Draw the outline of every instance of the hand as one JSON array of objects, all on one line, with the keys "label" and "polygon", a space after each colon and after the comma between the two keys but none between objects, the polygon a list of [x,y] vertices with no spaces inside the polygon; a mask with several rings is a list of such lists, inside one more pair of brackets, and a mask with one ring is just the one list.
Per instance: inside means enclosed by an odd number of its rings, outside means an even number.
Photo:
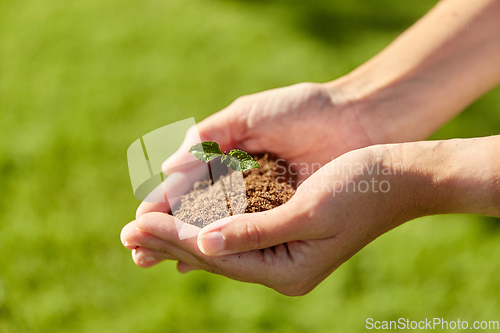
[{"label": "hand", "polygon": [[[133,253],[134,260],[140,267],[149,267],[163,260],[179,260],[178,268],[182,273],[194,269],[202,269],[238,280],[263,284],[287,295],[303,295],[311,290],[341,264],[379,235],[407,220],[413,218],[410,207],[398,193],[400,178],[391,164],[391,155],[384,146],[374,146],[348,153],[329,163],[305,181],[291,200],[278,208],[266,212],[239,215],[213,223],[204,229],[198,238],[194,237],[180,241],[176,230],[174,217],[161,213],[147,213],[127,225],[122,232],[122,242],[129,246],[138,246]],[[377,170],[377,165],[390,171],[392,175],[368,174],[368,170]],[[352,183],[360,188],[355,191],[345,190]],[[362,166],[364,173],[356,172],[353,166]],[[364,193],[366,185],[377,187]],[[340,173],[334,170],[345,170]]]},{"label": "hand", "polygon": [[137,247],[133,254],[135,262],[142,267],[148,267],[167,259],[179,260],[178,270],[184,272],[195,269],[203,269],[239,280],[263,284],[287,295],[301,295],[310,291],[340,265],[367,244],[388,230],[417,217],[434,214],[465,213],[500,216],[500,165],[496,157],[500,147],[500,135],[486,138],[372,146],[347,153],[326,165],[306,180],[288,203],[265,212],[235,216],[218,221],[204,228],[196,238],[179,241],[173,217],[162,213],[148,213],[126,226],[122,232],[122,241],[127,246]]},{"label": "hand", "polygon": [[[338,156],[350,150],[370,145],[372,142],[358,123],[361,112],[356,103],[348,98],[348,93],[344,93],[341,86],[334,83],[324,84],[302,83],[293,86],[267,91],[239,98],[225,109],[200,122],[196,128],[191,128],[179,150],[164,163],[163,170],[169,170],[188,161],[191,156],[187,153],[189,148],[198,139],[198,133],[202,140],[210,140],[218,142],[224,151],[237,148],[255,152],[264,151],[274,153],[293,165],[302,167],[297,177],[299,184],[321,166]],[[137,209],[136,218],[150,212],[159,212],[168,213],[170,209],[168,202],[143,202]],[[191,267],[180,261],[179,271]],[[136,247],[130,240],[126,246],[133,251]],[[135,258],[139,252],[145,255],[145,249],[135,250]],[[174,182],[169,185],[179,189],[181,185]],[[130,225],[124,228],[122,233],[129,229]],[[162,256],[158,259],[171,259]],[[141,264],[144,268],[145,261]]]},{"label": "hand", "polygon": [[[340,86],[311,83],[302,83],[291,86],[262,92],[238,98],[228,107],[200,122],[197,127],[202,140],[214,140],[225,150],[237,148],[252,152],[271,152],[291,163],[318,163],[323,165],[348,151],[373,144],[358,123],[359,111]],[[164,169],[177,163],[175,155],[164,164]],[[313,171],[306,175],[298,175],[304,181]]]},{"label": "hand", "polygon": [[[215,141],[226,151],[237,148],[252,152],[269,152],[275,154],[295,167],[300,166],[302,172],[296,176],[299,184],[326,163],[348,151],[374,144],[357,121],[361,116],[361,108],[348,98],[348,94],[343,91],[341,85],[328,84],[302,83],[296,85],[267,91],[238,98],[228,107],[204,120],[189,130],[181,147],[163,165],[163,170],[173,169],[193,159],[187,150],[200,139]],[[136,217],[148,212],[169,212],[168,203],[144,202],[138,208]],[[367,107],[366,102],[363,107]]]},{"label": "hand", "polygon": [[[277,154],[281,158],[285,159],[292,165],[301,167],[297,177],[298,183],[302,182],[321,166],[348,151],[373,144],[378,141],[375,130],[367,128],[367,113],[371,108],[368,102],[351,98],[352,94],[342,88],[350,83],[348,79],[341,79],[325,84],[304,83],[241,97],[225,109],[199,123],[197,127],[189,130],[183,144],[175,154],[164,163],[163,169],[167,170],[184,163],[191,157],[187,152],[190,146],[195,143],[198,133],[202,140],[210,140],[218,142],[224,150],[239,148],[253,152],[265,151]],[[136,218],[151,212],[169,213],[170,209],[168,202],[143,202],[136,211]],[[194,268],[180,261],[179,266],[180,271]],[[135,250],[138,259],[145,250]],[[132,242],[126,247],[132,250],[137,248]],[[168,184],[178,188],[180,184]],[[140,265],[144,267],[145,261]]]},{"label": "hand", "polygon": [[[270,91],[240,98],[224,110],[199,124],[201,139],[218,141],[225,150],[236,147],[251,151],[270,151],[292,163],[323,164],[349,150],[377,143],[403,142],[424,139],[478,97],[498,83],[500,67],[495,66],[499,45],[493,35],[498,24],[499,3],[493,0],[442,2],[429,14],[377,56],[345,77],[325,85],[305,84]],[[262,283],[287,294],[302,294],[356,251],[382,232],[425,211],[432,213],[463,212],[498,215],[498,187],[499,167],[482,173],[477,170],[491,164],[487,163],[461,166],[466,159],[476,162],[474,148],[465,156],[450,161],[431,150],[431,158],[423,159],[417,153],[417,167],[409,171],[413,176],[397,177],[390,195],[365,195],[363,199],[337,195],[334,202],[312,192],[309,198],[300,192],[288,203],[272,211],[236,217],[237,222],[222,226],[225,220],[209,226],[204,231],[221,231],[226,237],[223,249],[227,253],[287,242],[274,248],[240,254],[214,258],[201,254],[194,239],[179,242],[172,216],[152,212],[169,212],[168,204],[141,204],[137,211],[138,220],[130,223],[122,230],[122,240],[133,252],[134,260],[142,267],[148,267],[164,259],[180,260],[178,267],[181,272],[201,268],[246,281]],[[215,253],[217,242],[206,235],[198,240],[205,253]],[[311,168],[299,176],[299,180],[312,185],[318,174],[309,177],[315,169]],[[310,224],[325,233],[309,234],[303,229],[305,223]],[[326,238],[322,240],[297,241],[295,235]],[[166,162],[165,167],[177,164],[182,158],[179,154]],[[290,237],[269,241],[263,236],[271,237],[282,233]],[[420,207],[406,198],[410,192]],[[406,165],[413,159],[406,157],[399,160]],[[327,241],[332,242],[322,251],[318,251]],[[304,278],[304,282],[297,282],[295,275]],[[290,274],[290,267],[296,268],[297,273]],[[320,222],[333,219],[331,224]],[[184,142],[189,145],[189,134]],[[496,143],[492,152],[499,150]]]}]

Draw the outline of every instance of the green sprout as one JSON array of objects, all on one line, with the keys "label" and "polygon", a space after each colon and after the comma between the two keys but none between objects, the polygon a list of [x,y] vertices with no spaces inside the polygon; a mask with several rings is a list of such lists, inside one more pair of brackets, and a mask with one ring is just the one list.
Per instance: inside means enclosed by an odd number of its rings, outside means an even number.
[{"label": "green sprout", "polygon": [[[210,141],[205,141],[192,146],[189,150],[189,152],[201,161],[208,164],[210,177],[212,186],[214,183],[211,168],[209,162],[220,156],[221,158],[221,163],[225,164],[229,168],[233,169],[234,171],[241,172],[256,168],[260,168],[260,165],[246,152],[236,149],[231,150],[228,154],[222,151],[220,147],[216,142]],[[224,184],[220,181],[224,193],[229,210],[230,215],[232,215],[232,211]],[[230,185],[231,187],[231,172],[229,174]]]},{"label": "green sprout", "polygon": [[243,151],[236,149],[232,150],[227,154],[223,153],[220,147],[216,142],[210,141],[205,141],[195,145],[190,148],[188,151],[200,160],[204,162],[208,162],[220,156],[221,158],[221,162],[236,171],[243,172],[255,168],[260,168],[260,165],[247,153]]}]

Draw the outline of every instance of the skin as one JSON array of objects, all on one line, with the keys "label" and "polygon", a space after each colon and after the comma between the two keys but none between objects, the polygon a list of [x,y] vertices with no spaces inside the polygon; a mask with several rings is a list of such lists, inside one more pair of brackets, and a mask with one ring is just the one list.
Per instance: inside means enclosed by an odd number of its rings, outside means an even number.
[{"label": "skin", "polygon": [[[299,174],[300,185],[297,194],[286,204],[266,212],[242,215],[218,221],[203,229],[197,237],[179,240],[173,217],[167,214],[169,207],[164,203],[141,203],[135,219],[123,228],[121,238],[125,246],[132,250],[134,262],[141,267],[149,267],[165,260],[177,260],[179,272],[202,269],[238,280],[262,284],[290,296],[306,294],[354,254],[379,236],[403,223],[421,216],[448,213],[467,213],[500,216],[500,137],[427,142],[409,142],[423,139],[500,81],[498,58],[500,49],[500,0],[445,0],[374,58],[346,76],[325,84],[305,83],[242,97],[220,112],[202,121],[198,126],[201,139],[217,141],[225,151],[236,147],[249,151],[270,151],[306,171]],[[344,190],[347,185],[364,183],[391,185],[386,194],[374,187],[365,193]],[[163,164],[165,169],[183,162],[185,147]],[[364,165],[363,172],[332,172],[339,165]],[[379,165],[388,172],[369,173]],[[192,130],[185,139],[186,147],[192,138]]]}]

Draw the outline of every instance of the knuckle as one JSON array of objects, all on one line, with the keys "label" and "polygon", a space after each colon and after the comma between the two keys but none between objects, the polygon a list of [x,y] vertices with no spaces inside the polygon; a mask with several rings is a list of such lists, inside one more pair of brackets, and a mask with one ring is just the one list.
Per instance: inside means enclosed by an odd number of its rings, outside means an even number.
[{"label": "knuckle", "polygon": [[314,105],[321,108],[330,107],[333,103],[332,96],[330,93],[323,85],[315,83],[306,82],[298,84],[298,88],[307,93],[303,101],[309,105]]},{"label": "knuckle", "polygon": [[234,100],[230,105],[233,106],[237,106],[237,105],[245,102],[245,101],[248,97],[247,95],[243,95],[239,97]]},{"label": "knuckle", "polygon": [[244,226],[243,241],[244,239],[243,244],[245,244],[247,249],[256,250],[264,248],[263,244],[262,243],[262,231],[259,226],[255,224],[250,222],[246,222]]},{"label": "knuckle", "polygon": [[300,82],[293,85],[292,86],[298,89],[312,89],[322,86],[318,84],[317,83],[309,82]]}]

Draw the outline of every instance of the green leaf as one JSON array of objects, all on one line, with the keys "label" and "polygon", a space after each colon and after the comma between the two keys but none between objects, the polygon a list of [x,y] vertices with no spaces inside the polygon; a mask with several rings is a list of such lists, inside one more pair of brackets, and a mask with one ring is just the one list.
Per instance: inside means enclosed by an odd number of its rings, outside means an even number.
[{"label": "green leaf", "polygon": [[216,142],[210,141],[206,141],[193,145],[188,151],[200,160],[204,162],[208,162],[222,155],[222,151],[220,147]]},{"label": "green leaf", "polygon": [[233,149],[235,150],[230,151],[228,155],[231,157],[232,162],[234,158],[235,159],[239,162],[239,166],[237,169],[227,164],[231,168],[236,171],[246,171],[255,168],[259,168],[260,170],[260,165],[247,153],[243,151],[237,149]]},{"label": "green leaf", "polygon": [[237,171],[241,172],[242,170],[240,165],[240,161],[236,158],[231,156],[226,155],[222,155],[221,162],[223,163],[232,169],[236,171]]}]

